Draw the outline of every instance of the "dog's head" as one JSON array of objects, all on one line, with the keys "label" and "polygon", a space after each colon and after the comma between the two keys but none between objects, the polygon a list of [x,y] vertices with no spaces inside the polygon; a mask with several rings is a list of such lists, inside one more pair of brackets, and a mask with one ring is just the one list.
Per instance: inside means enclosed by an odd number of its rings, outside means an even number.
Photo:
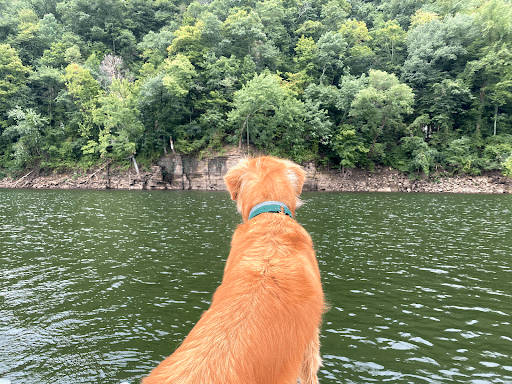
[{"label": "dog's head", "polygon": [[242,215],[244,221],[247,221],[251,210],[257,204],[268,201],[278,201],[286,204],[295,216],[295,211],[302,203],[299,198],[305,179],[305,173],[300,166],[290,161],[265,156],[265,157],[252,158],[241,160],[238,165],[230,169],[224,177],[225,182],[233,200],[237,201],[238,210]]}]

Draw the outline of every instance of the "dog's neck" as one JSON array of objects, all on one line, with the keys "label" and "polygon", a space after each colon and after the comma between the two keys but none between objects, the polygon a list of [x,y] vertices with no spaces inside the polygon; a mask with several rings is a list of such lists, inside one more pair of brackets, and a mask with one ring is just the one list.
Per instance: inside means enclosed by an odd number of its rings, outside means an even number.
[{"label": "dog's neck", "polygon": [[287,206],[287,205],[281,202],[275,201],[267,201],[256,205],[253,207],[249,214],[249,220],[253,218],[262,213],[269,213],[267,212],[276,213],[280,213],[285,214],[293,218],[292,212]]}]

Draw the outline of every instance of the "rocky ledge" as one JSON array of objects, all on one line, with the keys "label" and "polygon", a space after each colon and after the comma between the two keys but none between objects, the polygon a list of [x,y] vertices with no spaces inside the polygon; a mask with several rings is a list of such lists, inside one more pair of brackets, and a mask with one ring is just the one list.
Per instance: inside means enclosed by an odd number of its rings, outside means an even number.
[{"label": "rocky ledge", "polygon": [[397,170],[387,167],[377,167],[373,173],[360,169],[351,169],[343,174],[331,171],[326,172],[318,171],[313,165],[305,164],[308,176],[306,189],[316,191],[374,192],[404,192],[427,193],[478,193],[495,194],[512,193],[512,179],[506,177],[497,172],[476,176],[465,175],[449,176],[444,173],[433,174],[428,180],[411,178],[407,175]]},{"label": "rocky ledge", "polygon": [[[210,158],[199,159],[198,157],[179,155],[166,155],[159,160],[157,165],[153,165],[150,170],[137,173],[132,169],[126,171],[106,166],[82,174],[74,172],[70,173],[45,175],[35,170],[16,180],[5,178],[0,181],[0,188],[65,189],[109,189],[132,190],[210,190],[215,191],[226,190],[223,178],[229,168],[237,164],[239,160],[246,156],[239,151],[234,149],[226,153]],[[512,179],[504,177],[497,172],[479,176],[456,176],[448,177],[443,174],[431,175],[430,180],[412,179],[399,171],[386,167],[377,167],[373,173],[360,169],[352,169],[342,173],[338,171],[318,169],[313,162],[303,165],[307,175],[304,191],[381,192],[465,193],[482,193],[495,194],[512,193]]]}]

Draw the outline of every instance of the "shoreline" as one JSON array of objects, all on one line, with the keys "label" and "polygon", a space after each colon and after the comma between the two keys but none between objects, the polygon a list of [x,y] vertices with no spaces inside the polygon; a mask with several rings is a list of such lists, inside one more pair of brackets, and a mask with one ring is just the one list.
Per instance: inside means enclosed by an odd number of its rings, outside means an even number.
[{"label": "shoreline", "polygon": [[[16,180],[6,177],[0,180],[0,188],[11,189],[49,189],[126,190],[177,190],[222,191],[226,190],[223,178],[228,169],[237,164],[239,160],[246,157],[240,150],[233,148],[227,153],[207,158],[201,159],[196,156],[172,155],[163,156],[150,170],[141,171],[137,174],[133,168],[122,170],[118,167],[108,167],[104,166],[82,173],[75,171],[45,175],[35,169]],[[376,167],[374,172],[356,168],[347,170],[343,173],[336,170],[319,169],[313,162],[302,164],[307,177],[302,191],[348,192],[457,193],[492,194],[512,194],[512,178],[507,178],[497,171],[485,173],[479,176],[463,175],[451,176],[441,173],[431,174],[430,180],[420,179],[412,179],[406,174],[392,168],[381,166]]]}]

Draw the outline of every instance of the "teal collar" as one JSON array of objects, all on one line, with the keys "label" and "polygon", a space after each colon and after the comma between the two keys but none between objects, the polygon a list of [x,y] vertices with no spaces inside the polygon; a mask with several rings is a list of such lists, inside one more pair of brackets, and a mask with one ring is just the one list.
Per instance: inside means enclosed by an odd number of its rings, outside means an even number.
[{"label": "teal collar", "polygon": [[260,214],[269,212],[274,213],[283,213],[293,218],[292,213],[288,207],[283,203],[275,201],[268,201],[259,204],[252,208],[249,215],[249,220]]}]

